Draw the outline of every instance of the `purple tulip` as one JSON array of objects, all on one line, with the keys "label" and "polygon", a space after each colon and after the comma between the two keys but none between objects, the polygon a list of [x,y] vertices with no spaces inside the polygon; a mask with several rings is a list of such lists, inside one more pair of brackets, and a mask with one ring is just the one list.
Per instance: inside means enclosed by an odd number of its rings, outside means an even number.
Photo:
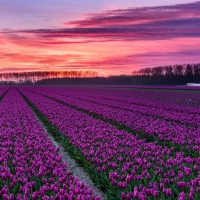
[{"label": "purple tulip", "polygon": [[[108,172],[110,183],[116,186],[117,183],[121,190],[127,189],[132,180],[136,181],[140,181],[146,178],[147,184],[149,184],[151,177],[160,176],[162,177],[159,182],[153,184],[153,188],[139,187],[139,191],[132,194],[140,198],[147,198],[146,195],[152,195],[156,197],[160,193],[164,192],[167,196],[172,196],[172,191],[164,187],[170,188],[174,182],[178,188],[195,187],[195,193],[197,185],[195,179],[197,175],[195,171],[198,171],[199,162],[196,158],[185,156],[182,151],[176,152],[173,147],[170,148],[161,146],[156,142],[147,142],[123,130],[119,130],[110,124],[94,118],[90,117],[86,114],[66,106],[60,104],[37,93],[43,94],[59,100],[75,107],[87,110],[102,116],[106,119],[114,121],[127,126],[137,132],[146,134],[152,137],[156,137],[159,141],[170,141],[174,144],[199,151],[198,144],[199,131],[192,126],[198,126],[198,113],[194,109],[185,111],[186,107],[176,106],[170,102],[176,94],[171,95],[168,99],[161,103],[153,100],[154,96],[150,91],[144,100],[139,91],[132,96],[133,91],[119,92],[120,95],[113,91],[111,95],[103,89],[98,89],[97,97],[92,94],[91,89],[84,90],[78,89],[78,93],[70,88],[60,89],[59,87],[51,88],[51,92],[47,87],[26,87],[20,87],[20,91],[35,104],[38,109],[43,113],[71,143],[80,150],[88,161],[92,163],[93,167],[100,172],[105,170]],[[62,174],[66,167],[56,168],[58,161],[62,162],[60,157],[57,154],[59,150],[48,149],[47,144],[47,152],[52,152],[53,156],[47,155],[36,161],[33,170],[36,166],[41,169],[37,175],[42,178],[51,175],[54,179],[52,183],[57,179],[62,183],[51,188],[57,187],[59,192],[62,187],[66,189],[69,187],[70,195],[75,195],[75,193],[82,192],[75,189],[77,183],[72,174],[66,173],[66,179],[64,179]],[[42,164],[46,157],[49,159],[48,163]],[[119,173],[112,173],[111,168],[115,169]],[[187,175],[187,184],[182,182]],[[178,173],[172,168],[178,168]],[[23,174],[23,171],[19,171],[19,175]],[[49,165],[49,171],[45,166]],[[26,166],[25,170],[30,170]],[[189,124],[188,128],[184,125]],[[36,140],[40,141],[39,136]],[[45,143],[45,138],[42,143]],[[49,184],[52,181],[48,180]],[[185,166],[191,166],[186,168]]]},{"label": "purple tulip", "polygon": [[[5,133],[0,136],[4,139],[0,144],[1,148],[0,165],[0,178],[2,181],[3,187],[0,191],[0,196],[4,199],[14,199],[14,194],[10,194],[9,189],[13,189],[17,183],[19,186],[19,194],[15,194],[17,200],[26,199],[30,198],[35,199],[41,198],[45,199],[49,199],[45,194],[50,188],[50,182],[55,183],[56,191],[60,198],[66,198],[61,195],[68,192],[67,187],[71,187],[73,192],[81,183],[74,177],[70,171],[66,172],[67,165],[62,162],[62,157],[58,154],[59,148],[55,149],[54,147],[40,123],[36,120],[35,115],[29,106],[15,88],[11,88],[1,102],[0,106],[1,114],[1,123],[6,125]],[[84,186],[84,190],[79,190],[81,196],[85,198],[90,191]],[[31,182],[29,181],[35,178],[40,182],[40,186],[39,191],[35,191],[36,187],[36,180]],[[15,171],[15,175],[11,173],[10,166],[8,166],[8,159],[11,160],[11,163]],[[55,179],[62,180],[62,184],[54,181]],[[61,188],[65,183],[65,190]],[[45,178],[46,177],[50,177],[50,181]],[[0,94],[5,89],[1,89]],[[14,148],[14,153],[10,153]],[[32,188],[34,188],[34,192],[32,194]],[[91,198],[96,196],[91,194]]]},{"label": "purple tulip", "polygon": [[9,200],[9,196],[6,194],[3,195],[3,200]]}]

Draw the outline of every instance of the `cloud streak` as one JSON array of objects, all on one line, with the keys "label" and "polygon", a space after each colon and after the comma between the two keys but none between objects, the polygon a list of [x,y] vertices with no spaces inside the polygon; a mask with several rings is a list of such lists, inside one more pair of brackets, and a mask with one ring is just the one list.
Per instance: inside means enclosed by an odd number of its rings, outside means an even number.
[{"label": "cloud streak", "polygon": [[136,8],[120,10],[113,10],[95,14],[85,20],[67,22],[65,25],[75,25],[75,28],[49,29],[25,30],[15,31],[11,31],[17,33],[32,33],[37,35],[41,37],[53,38],[60,37],[97,37],[117,39],[126,40],[154,40],[167,39],[181,37],[189,37],[200,36],[200,2],[196,2],[192,3],[184,4],[179,4],[171,6],[164,6],[150,7]]},{"label": "cloud streak", "polygon": [[169,20],[187,18],[193,18],[200,17],[200,2],[196,2],[192,3],[184,4],[180,4],[169,6],[159,6],[153,7],[133,8],[127,9],[111,10],[96,14],[90,14],[90,18],[88,18],[84,20],[80,20],[68,22],[64,23],[67,25],[75,25],[78,27],[100,27],[117,26],[127,24],[125,25],[136,24],[140,24],[148,22],[152,22],[163,20]]}]

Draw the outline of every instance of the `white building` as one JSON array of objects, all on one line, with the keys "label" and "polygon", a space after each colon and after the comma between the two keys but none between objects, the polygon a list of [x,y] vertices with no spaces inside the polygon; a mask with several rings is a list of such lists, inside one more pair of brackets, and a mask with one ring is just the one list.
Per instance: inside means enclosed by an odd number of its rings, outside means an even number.
[{"label": "white building", "polygon": [[196,83],[188,83],[185,85],[190,86],[200,86],[200,84]]}]

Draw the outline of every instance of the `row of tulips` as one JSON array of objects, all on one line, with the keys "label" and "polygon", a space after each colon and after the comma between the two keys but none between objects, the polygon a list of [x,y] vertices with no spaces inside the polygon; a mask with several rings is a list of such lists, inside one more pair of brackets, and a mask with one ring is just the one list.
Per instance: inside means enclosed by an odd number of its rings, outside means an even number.
[{"label": "row of tulips", "polygon": [[[118,123],[132,129],[137,133],[141,133],[145,138],[145,135],[149,136],[153,138],[158,141],[171,143],[177,145],[185,150],[192,149],[194,154],[193,156],[197,156],[200,151],[200,127],[198,128],[191,126],[188,127],[183,124],[180,124],[176,122],[171,121],[167,121],[164,119],[157,118],[155,119],[150,116],[143,115],[138,112],[134,112],[123,110],[119,108],[115,108],[104,105],[82,100],[75,98],[70,97],[54,92],[55,88],[52,88],[50,93],[47,89],[40,90],[42,89],[36,87],[30,89],[33,91],[42,94],[60,101],[65,103],[70,106],[71,105],[77,108],[81,108],[90,113],[94,113],[101,116],[106,120],[110,120]],[[142,107],[141,110],[142,113]]]},{"label": "row of tulips", "polygon": [[[139,104],[144,105],[153,103],[152,106],[156,105],[157,106],[162,105],[167,108],[165,109],[169,109],[168,106],[173,105],[175,109],[179,110],[184,112],[186,106],[187,108],[188,106],[188,111],[193,112],[197,109],[191,109],[190,111],[190,108],[195,108],[199,106],[200,105],[199,96],[200,95],[199,91],[187,90],[189,91],[175,90],[163,90],[149,89],[145,87],[143,88],[130,90],[130,89],[109,88],[109,87],[104,88],[98,87],[91,88],[87,87],[89,88],[84,88],[84,93],[93,91],[94,93],[98,90],[98,94],[104,95],[111,95],[114,97],[118,98],[119,101],[133,102],[135,101]],[[77,92],[82,88],[77,88],[74,91],[72,87],[71,92]],[[188,105],[187,101],[190,99],[191,101]],[[145,95],[147,98],[143,99]],[[143,101],[141,103],[141,99],[142,97]],[[67,90],[70,89],[70,88],[67,88]],[[167,103],[168,105],[165,104]]]},{"label": "row of tulips", "polygon": [[124,102],[128,104],[134,104],[151,107],[161,108],[167,110],[172,110],[180,112],[191,113],[197,113],[200,111],[199,104],[200,103],[199,98],[200,94],[197,90],[196,92],[192,91],[185,91],[187,92],[168,90],[169,91],[155,90],[147,90],[149,89],[141,90],[127,90],[114,88],[102,87],[104,88],[98,87],[61,87],[63,88],[57,87],[48,87],[40,87],[40,90],[44,90],[51,89],[56,90],[61,90],[64,95],[66,93],[71,95],[76,94],[80,94],[80,96],[87,96],[91,97],[95,96],[101,99],[112,99],[118,102]]},{"label": "row of tulips", "polygon": [[139,90],[144,89],[148,89],[149,91],[149,89],[165,91],[172,91],[170,90],[174,91],[178,90],[179,91],[196,91],[200,89],[200,86],[189,86],[187,85],[183,86],[185,85],[179,86],[175,86],[171,85],[173,86],[165,85],[167,86],[161,85],[163,86],[159,85],[151,86],[150,85],[146,86],[130,85],[114,85],[110,86],[103,86],[106,87],[116,89],[141,89]]},{"label": "row of tulips", "polygon": [[11,87],[7,87],[3,86],[5,87],[0,87],[0,101],[3,99],[8,92],[10,88]]},{"label": "row of tulips", "polygon": [[19,93],[15,88],[11,88],[0,104],[0,181],[0,199],[7,200],[11,200],[18,199],[16,200],[40,199],[44,200],[53,199],[76,199],[83,200],[81,199],[96,200],[100,198],[92,194],[92,190],[88,188],[86,184],[78,181],[78,178],[73,176],[71,171],[67,169],[66,163],[62,162],[62,156],[58,155],[59,148],[55,148],[42,127],[36,118],[33,112]]},{"label": "row of tulips", "polygon": [[78,149],[81,153],[82,157],[78,157],[78,159],[88,160],[88,167],[92,166],[98,172],[99,182],[104,179],[107,189],[107,193],[112,194],[113,199],[180,199],[200,199],[200,175],[199,171],[200,163],[200,157],[196,158],[185,156],[183,152],[176,152],[173,148],[163,147],[151,142],[147,142],[134,136],[123,130],[119,130],[110,124],[92,117],[84,113],[63,105],[52,100],[23,88],[19,88],[23,95],[41,112],[58,131],[62,133],[62,139],[67,139],[71,145]]},{"label": "row of tulips", "polygon": [[200,110],[198,106],[200,102],[199,103],[199,99],[200,93],[192,91],[183,92],[181,91],[175,91],[171,90],[171,91],[149,90],[115,90],[117,89],[109,90],[111,89],[105,90],[99,89],[98,92],[102,97],[103,98],[109,98],[111,94],[112,98],[116,98],[116,101],[125,102],[128,104],[134,104],[151,107],[153,108],[157,108],[169,111],[173,110],[174,111],[186,113],[186,114],[191,113],[198,113]]},{"label": "row of tulips", "polygon": [[[149,106],[148,104],[144,105],[137,104],[118,101],[114,98],[113,99],[112,95],[107,94],[99,96],[93,95],[95,94],[91,95],[90,96],[91,92],[85,93],[86,94],[80,96],[79,92],[74,94],[75,93],[70,93],[66,91],[68,97],[70,97],[94,103],[111,107],[116,108],[127,111],[130,111],[134,113],[138,113],[144,115],[151,116],[152,118],[159,119],[164,119],[168,121],[174,121],[189,126],[193,126],[198,127],[200,124],[200,120],[199,113],[190,113],[177,111],[173,109],[169,109],[163,108],[162,104],[160,107],[154,106]],[[62,89],[61,88],[54,92],[56,92],[65,96],[65,92],[64,95]],[[143,92],[143,96],[140,96],[140,102],[145,97],[145,99],[147,94]],[[163,97],[165,105],[169,105],[169,101]],[[154,96],[158,96],[157,92],[152,92],[151,95]],[[178,98],[183,101],[185,100],[180,97]],[[200,96],[199,94],[198,99]]]},{"label": "row of tulips", "polygon": [[[95,94],[91,95],[92,91],[87,92],[80,90],[82,89],[74,90],[77,92],[71,92],[71,88],[53,88],[53,94],[60,94],[69,98],[73,101],[74,98],[82,101],[86,101],[92,104],[97,104],[103,106],[107,106],[116,109],[133,112],[135,114],[140,114],[146,116],[150,116],[151,118],[158,119],[163,119],[169,121],[174,121],[183,124],[187,126],[193,126],[198,127],[200,124],[200,120],[199,113],[188,113],[177,111],[173,109],[164,109],[163,106],[158,107],[154,105],[154,106],[146,104],[145,105],[135,104],[132,102],[128,103],[127,101],[119,101],[112,96],[111,94],[100,95],[97,93],[93,93]],[[43,93],[47,92],[45,93],[49,94],[49,88],[47,87],[39,90]],[[147,94],[143,92],[141,97],[139,98],[144,98],[144,94],[145,95],[145,99]],[[163,100],[165,100],[165,103],[169,104],[168,99],[167,99],[163,97]],[[154,92],[154,95],[157,96],[157,92]],[[153,95],[153,93],[150,94]],[[178,98],[181,99],[181,97]],[[184,99],[181,100],[184,101]]]}]

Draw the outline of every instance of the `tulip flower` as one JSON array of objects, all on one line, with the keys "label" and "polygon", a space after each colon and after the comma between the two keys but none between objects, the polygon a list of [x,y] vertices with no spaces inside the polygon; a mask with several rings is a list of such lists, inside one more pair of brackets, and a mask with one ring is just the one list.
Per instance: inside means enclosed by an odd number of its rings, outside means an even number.
[{"label": "tulip flower", "polygon": [[[156,197],[163,193],[168,196],[173,196],[171,188],[173,187],[177,190],[195,187],[194,193],[197,193],[197,185],[196,181],[199,162],[192,154],[188,156],[190,150],[196,154],[199,149],[199,130],[193,126],[198,126],[198,113],[194,109],[185,111],[185,107],[168,103],[171,102],[172,95],[163,103],[152,100],[154,95],[150,92],[146,97],[141,99],[140,92],[134,93],[135,97],[131,96],[132,93],[128,91],[121,93],[131,98],[125,98],[114,92],[111,95],[104,90],[98,89],[99,93],[97,99],[91,92],[81,91],[79,88],[77,93],[68,87],[64,91],[58,87],[51,88],[52,91],[45,87],[30,87],[28,90],[24,88],[19,89],[47,118],[52,125],[56,126],[56,129],[62,133],[62,137],[67,139],[73,146],[81,151],[86,160],[92,164],[93,168],[97,170],[100,177],[104,169],[109,175],[105,177],[110,183],[111,187],[123,193],[125,188],[127,192],[133,192],[136,198],[147,198],[146,195],[152,195]],[[52,176],[61,183],[64,182],[60,170],[53,170],[60,158],[56,154],[51,166],[54,167],[49,172],[53,172]],[[133,182],[141,181],[143,187],[138,187],[139,191],[129,191],[129,185]],[[133,130],[134,133],[124,130],[120,130],[108,122],[118,123],[121,127],[126,126],[128,130]],[[69,180],[68,184],[71,186],[74,182],[74,178],[68,176]],[[79,191],[74,189],[70,189],[70,195],[74,195]],[[147,188],[152,179],[154,179],[153,187]],[[49,170],[41,170],[40,176],[43,178],[43,174]],[[92,112],[97,118],[89,116],[88,112]],[[146,141],[146,138],[155,139],[153,142]],[[60,185],[55,185],[60,192]],[[185,198],[188,193],[185,196],[181,195],[180,198]],[[43,165],[41,161],[41,169]],[[113,171],[116,171],[115,176]],[[187,181],[184,181],[187,176]],[[129,198],[127,193],[126,197]],[[64,105],[65,103],[69,106]]]},{"label": "tulip flower", "polygon": [[[35,115],[32,110],[17,90],[13,86],[2,100],[0,105],[1,115],[1,121],[0,123],[5,125],[4,133],[1,135],[0,150],[0,178],[2,181],[3,186],[0,192],[0,198],[13,200],[15,198],[18,200],[33,198],[32,199],[44,198],[42,199],[51,199],[45,194],[50,188],[50,182],[55,183],[54,187],[57,187],[57,192],[60,198],[64,198],[62,194],[67,193],[67,187],[69,186],[74,190],[81,184],[71,173],[66,171],[67,164],[63,163],[62,158],[58,153],[58,149],[54,147],[40,123],[36,119]],[[90,191],[85,186],[83,190],[79,190],[80,196],[81,194],[84,199]],[[54,180],[59,180],[62,176],[62,181],[65,185],[65,191],[62,187],[62,185]],[[15,186],[19,187],[18,193],[12,194],[16,190]],[[56,194],[50,198],[55,199]],[[91,198],[95,197],[97,196],[91,194]],[[0,94],[5,89],[1,89]],[[49,177],[50,181],[45,177]],[[53,172],[57,172],[54,175]]]}]

